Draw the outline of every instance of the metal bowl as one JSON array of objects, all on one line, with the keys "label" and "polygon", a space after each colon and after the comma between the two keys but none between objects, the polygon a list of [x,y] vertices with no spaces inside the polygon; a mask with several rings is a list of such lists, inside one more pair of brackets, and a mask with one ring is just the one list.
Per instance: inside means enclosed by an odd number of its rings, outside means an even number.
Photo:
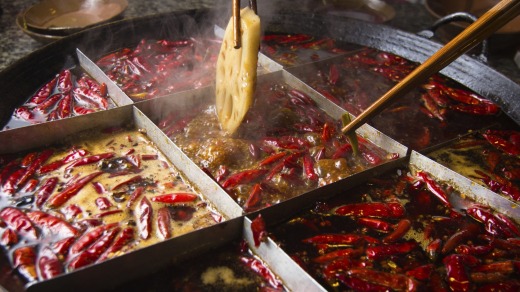
[{"label": "metal bowl", "polygon": [[77,32],[83,29],[113,20],[121,16],[128,5],[127,0],[74,0],[70,1],[58,0],[43,0],[32,6],[25,11],[22,16],[28,30],[34,33],[41,34],[65,36],[66,35]]},{"label": "metal bowl", "polygon": [[24,19],[23,14],[24,13],[19,13],[16,19],[16,23],[19,28],[26,34],[32,38],[37,41],[45,44],[50,43],[59,39],[63,38],[64,36],[48,34],[36,32],[29,29]]}]

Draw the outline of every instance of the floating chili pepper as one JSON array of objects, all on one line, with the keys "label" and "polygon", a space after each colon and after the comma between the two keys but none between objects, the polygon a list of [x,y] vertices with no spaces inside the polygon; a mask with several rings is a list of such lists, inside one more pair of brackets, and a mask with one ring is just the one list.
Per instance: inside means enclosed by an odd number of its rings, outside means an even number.
[{"label": "floating chili pepper", "polygon": [[50,208],[56,208],[61,206],[72,197],[76,195],[84,186],[95,178],[104,172],[94,172],[79,179],[59,193],[56,194],[49,199],[47,203]]},{"label": "floating chili pepper", "polygon": [[466,271],[463,263],[463,259],[461,255],[454,254],[446,256],[443,260],[447,273],[447,281],[449,286],[452,291],[469,291],[471,286],[468,275]]},{"label": "floating chili pepper", "polygon": [[38,277],[36,271],[36,252],[32,246],[23,246],[25,247],[20,247],[14,250],[13,255],[13,267],[17,269],[20,274],[29,282],[35,281]]},{"label": "floating chili pepper", "polygon": [[74,237],[79,235],[79,231],[67,222],[60,218],[51,215],[42,211],[31,211],[26,214],[34,224],[38,225],[41,229],[46,230],[55,235],[66,237]]},{"label": "floating chili pepper", "polygon": [[418,246],[418,243],[414,241],[408,241],[406,242],[393,244],[391,245],[385,245],[371,246],[366,248],[365,252],[368,259],[373,260],[378,260],[389,257],[393,255],[401,254],[405,254],[410,252]]},{"label": "floating chili pepper", "polygon": [[278,289],[282,289],[283,285],[281,281],[277,279],[275,275],[259,260],[255,258],[241,257],[240,256],[240,261],[244,264],[249,268],[259,275],[270,284],[272,288]]},{"label": "floating chili pepper", "polygon": [[251,229],[255,246],[257,247],[259,246],[261,242],[265,241],[267,237],[267,233],[265,223],[263,218],[260,213],[256,218],[252,220],[251,227]]},{"label": "floating chili pepper", "polygon": [[12,207],[6,207],[0,211],[0,218],[12,229],[31,239],[37,239],[37,231],[29,217],[22,211],[16,208]]},{"label": "floating chili pepper", "polygon": [[124,246],[131,242],[131,241],[134,237],[134,229],[131,227],[125,227],[119,234],[114,240],[114,241],[110,247],[99,257],[97,261],[102,261],[106,259],[107,257],[112,256],[116,253],[120,251]]},{"label": "floating chili pepper", "polygon": [[261,196],[262,190],[261,185],[257,183],[253,186],[245,203],[243,207],[246,212],[249,212],[254,209],[261,200]]},{"label": "floating chili pepper", "polygon": [[367,269],[352,269],[347,271],[347,275],[369,282],[379,285],[391,288],[392,290],[401,291],[417,291],[419,286],[414,279],[405,275],[401,274],[397,274],[379,271]]},{"label": "floating chili pepper", "polygon": [[384,292],[388,292],[388,287],[381,285],[376,284],[354,277],[350,277],[346,275],[340,274],[338,274],[337,277],[340,281],[348,287],[349,287],[357,291],[363,291]]},{"label": "floating chili pepper", "polygon": [[96,218],[101,218],[112,215],[121,213],[124,211],[120,209],[116,209],[114,210],[110,210],[99,213],[93,216]]},{"label": "floating chili pepper", "polygon": [[76,159],[74,162],[67,166],[67,169],[73,168],[79,166],[91,164],[98,162],[104,159],[109,159],[111,158],[116,154],[112,152],[108,152],[106,153],[105,153],[94,155],[84,157]]},{"label": "floating chili pepper", "polygon": [[69,252],[72,257],[83,251],[93,244],[97,240],[102,236],[105,231],[112,229],[118,226],[118,223],[112,223],[110,224],[102,225],[95,228],[87,232],[80,237],[70,248]]},{"label": "floating chili pepper", "polygon": [[41,207],[47,200],[50,196],[54,190],[57,184],[58,180],[58,178],[54,177],[50,177],[44,181],[41,187],[37,190],[36,195],[36,206]]},{"label": "floating chili pepper", "polygon": [[425,182],[427,187],[429,191],[437,197],[441,202],[445,204],[446,207],[451,208],[452,208],[452,204],[449,202],[447,194],[445,192],[439,184],[432,179],[430,177],[426,172],[420,171],[416,173],[416,176]]},{"label": "floating chili pepper", "polygon": [[113,241],[120,230],[120,227],[116,227],[106,231],[101,237],[100,237],[87,249],[69,261],[68,266],[67,264],[69,270],[74,270],[81,267],[94,263],[110,246]]},{"label": "floating chili pepper", "polygon": [[55,277],[63,273],[64,269],[62,264],[57,255],[53,252],[51,248],[45,247],[39,250],[37,261],[38,274],[42,280],[47,280]]},{"label": "floating chili pepper", "polygon": [[308,238],[302,240],[302,242],[316,244],[355,244],[363,240],[363,237],[359,235],[353,234],[321,234],[323,235],[318,235]]},{"label": "floating chili pepper", "polygon": [[167,194],[151,197],[151,201],[156,202],[166,203],[170,204],[177,203],[191,202],[195,201],[198,197],[196,194],[190,193],[170,193],[172,194]]},{"label": "floating chili pepper", "polygon": [[362,217],[363,218],[358,218],[357,222],[361,225],[379,231],[388,232],[392,230],[393,228],[392,224],[382,220],[374,218],[370,218]]},{"label": "floating chili pepper", "polygon": [[336,250],[314,258],[313,261],[321,264],[329,262],[337,258],[342,257],[350,257],[348,258],[356,257],[362,254],[364,249],[360,248],[346,248],[342,249]]},{"label": "floating chili pepper", "polygon": [[2,235],[0,239],[0,245],[1,245],[6,248],[7,248],[16,244],[19,240],[18,236],[16,232],[9,228],[6,228],[2,234]]},{"label": "floating chili pepper", "polygon": [[34,106],[39,104],[46,100],[50,95],[52,93],[55,86],[58,80],[57,76],[54,78],[39,89],[29,100],[26,104],[29,106]]},{"label": "floating chili pepper", "polygon": [[403,206],[399,203],[386,203],[375,202],[371,203],[362,203],[350,204],[338,207],[333,213],[337,215],[348,216],[366,216],[371,217],[394,218],[399,218],[403,216],[405,211]]},{"label": "floating chili pepper", "polygon": [[240,184],[243,184],[251,182],[257,179],[261,176],[267,173],[267,170],[261,169],[250,169],[252,170],[247,170],[237,173],[234,174],[230,176],[222,183],[222,187],[225,188],[231,188],[236,186]]},{"label": "floating chili pepper", "polygon": [[157,228],[159,236],[163,239],[167,239],[172,237],[171,229],[171,217],[169,209],[167,207],[163,207],[158,210],[157,217]]},{"label": "floating chili pepper", "polygon": [[152,224],[153,210],[151,205],[149,201],[146,197],[143,197],[140,202],[137,208],[135,213],[138,220],[138,228],[140,237],[145,240],[149,238],[151,234]]},{"label": "floating chili pepper", "polygon": [[109,209],[112,205],[109,200],[105,197],[99,197],[95,199],[95,203],[99,210],[105,210]]}]

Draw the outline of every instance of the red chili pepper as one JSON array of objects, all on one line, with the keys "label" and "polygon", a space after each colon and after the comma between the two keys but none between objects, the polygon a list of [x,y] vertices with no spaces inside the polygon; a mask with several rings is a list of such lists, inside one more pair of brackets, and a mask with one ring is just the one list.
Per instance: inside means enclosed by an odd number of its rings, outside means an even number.
[{"label": "red chili pepper", "polygon": [[112,256],[118,252],[134,238],[134,229],[131,227],[125,227],[119,234],[116,238],[111,246],[99,257],[98,262],[102,261],[109,257],[110,256]]},{"label": "red chili pepper", "polygon": [[508,217],[503,214],[499,213],[494,213],[495,217],[505,226],[502,228],[506,229],[506,228],[510,230],[516,237],[520,237],[520,230],[516,223],[514,222]]},{"label": "red chili pepper", "polygon": [[405,212],[404,207],[399,203],[388,203],[375,202],[371,203],[362,203],[350,204],[338,207],[333,213],[337,215],[348,216],[357,216],[355,217],[364,216],[371,217],[394,218],[399,218],[403,216]]},{"label": "red chili pepper", "polygon": [[6,180],[7,179],[8,179],[12,171],[18,166],[18,162],[13,160],[13,161],[8,162],[2,169],[0,173],[0,184],[2,184],[3,185]]},{"label": "red chili pepper", "polygon": [[107,99],[102,96],[98,93],[90,89],[86,88],[83,88],[77,87],[73,89],[72,93],[75,99],[87,104],[91,107],[102,109],[104,110],[108,108],[108,103]]},{"label": "red chili pepper", "polygon": [[50,247],[55,254],[59,256],[64,258],[67,254],[69,250],[72,245],[76,240],[76,238],[74,237],[68,237],[63,239],[62,239],[52,243]]},{"label": "red chili pepper", "polygon": [[127,180],[120,183],[112,188],[112,191],[114,191],[124,186],[140,182],[141,180],[142,182],[142,177],[139,175],[137,175]]},{"label": "red chili pepper", "polygon": [[332,63],[329,68],[328,81],[332,86],[336,85],[339,79],[339,71],[335,64],[333,63]]},{"label": "red chili pepper", "polygon": [[65,94],[64,94],[63,98],[60,100],[57,106],[57,114],[59,119],[70,117],[72,113],[72,95],[69,93]]},{"label": "red chili pepper", "polygon": [[444,92],[437,88],[433,88],[428,90],[427,89],[427,93],[432,100],[439,106],[444,108],[448,106],[450,103],[450,102]]},{"label": "red chili pepper", "polygon": [[51,233],[58,236],[63,237],[74,237],[78,235],[79,231],[66,221],[60,218],[53,216],[42,211],[31,211],[27,213],[27,215],[31,221],[43,230],[47,230]]},{"label": "red chili pepper", "polygon": [[446,120],[445,116],[446,112],[445,108],[439,108],[438,106],[432,98],[428,93],[426,93],[421,95],[421,99],[423,103],[424,106],[431,115],[436,118],[440,121],[442,122]]},{"label": "red chili pepper", "polygon": [[385,243],[389,243],[394,242],[402,238],[408,231],[411,227],[411,223],[410,220],[406,219],[401,219],[397,224],[394,231],[387,235],[382,241]]},{"label": "red chili pepper", "polygon": [[31,106],[37,105],[41,103],[47,99],[53,91],[58,80],[57,76],[54,78],[39,89],[36,93],[26,104],[26,105]]},{"label": "red chili pepper", "polygon": [[256,218],[252,220],[251,227],[251,229],[255,246],[257,247],[259,246],[261,242],[265,241],[267,237],[267,233],[265,223],[260,213]]},{"label": "red chili pepper", "polygon": [[144,190],[144,187],[137,187],[132,193],[127,203],[127,208],[130,208],[137,199],[141,196]]},{"label": "red chili pepper", "polygon": [[461,254],[474,255],[478,255],[480,256],[485,255],[489,253],[495,248],[491,245],[483,245],[479,246],[473,245],[468,245],[460,244],[455,248],[455,252]]},{"label": "red chili pepper", "polygon": [[449,208],[452,208],[452,206],[448,199],[447,195],[440,185],[436,183],[433,179],[431,179],[427,173],[420,171],[416,173],[416,176],[426,183],[426,185],[429,191],[437,197],[442,202]]},{"label": "red chili pepper", "polygon": [[26,172],[26,169],[21,168],[13,172],[7,179],[4,183],[3,186],[3,191],[8,194],[12,194],[16,191],[16,187],[17,183],[20,179]]},{"label": "red chili pepper", "polygon": [[6,228],[2,234],[1,238],[0,239],[0,245],[1,245],[6,248],[8,248],[11,246],[15,245],[19,241],[18,236],[16,233],[16,232],[9,228]]},{"label": "red chili pepper", "polygon": [[262,160],[259,164],[259,166],[265,166],[273,163],[278,161],[282,158],[286,156],[287,153],[285,152],[280,152],[271,155]]},{"label": "red chili pepper", "polygon": [[365,251],[368,259],[373,260],[378,260],[386,258],[393,256],[391,255],[405,254],[410,252],[418,246],[418,243],[414,241],[409,241],[407,242],[394,244],[392,245],[385,245],[373,246],[367,247]]},{"label": "red chili pepper", "polygon": [[22,211],[16,208],[12,207],[6,207],[0,211],[0,217],[7,225],[9,227],[14,230],[31,239],[37,239],[37,231],[33,224],[27,215]]},{"label": "red chili pepper", "polygon": [[59,178],[53,177],[46,179],[36,193],[36,205],[37,207],[41,207],[47,200],[54,190],[57,184]]},{"label": "red chili pepper", "polygon": [[347,155],[351,154],[353,149],[351,144],[350,143],[346,143],[338,147],[334,153],[331,158],[334,159],[344,158]]},{"label": "red chili pepper", "polygon": [[498,135],[493,134],[497,132],[487,131],[481,135],[490,143],[496,148],[510,155],[520,155],[520,148],[519,146],[514,144]]},{"label": "red chili pepper", "polygon": [[272,288],[278,289],[282,289],[283,285],[280,280],[278,280],[274,274],[259,260],[255,258],[241,257],[240,260],[245,265],[259,275],[270,284]]},{"label": "red chili pepper", "polygon": [[196,194],[190,193],[170,193],[172,194],[167,194],[151,197],[151,201],[155,202],[168,203],[170,204],[177,203],[191,202],[195,201],[198,197]]},{"label": "red chili pepper", "polygon": [[318,180],[318,176],[315,171],[314,168],[314,164],[312,160],[312,157],[308,153],[303,156],[303,165],[304,171],[306,176],[309,180],[314,181]]},{"label": "red chili pepper", "polygon": [[47,113],[63,96],[60,92],[49,97],[48,99],[41,103],[36,106],[35,109],[43,113]]},{"label": "red chili pepper", "polygon": [[62,264],[58,257],[53,251],[50,247],[45,247],[39,250],[37,262],[38,273],[40,276],[41,280],[47,280],[55,277],[63,273],[64,269]]},{"label": "red chili pepper", "polygon": [[32,246],[23,246],[25,247],[20,247],[13,251],[13,267],[18,270],[18,272],[30,282],[37,280],[37,276],[35,264],[36,264],[36,252]]},{"label": "red chili pepper", "polygon": [[301,240],[305,243],[320,244],[345,244],[350,245],[350,244],[354,245],[358,243],[363,240],[362,236],[355,234],[321,234],[323,235],[318,235],[308,238]]},{"label": "red chili pepper", "polygon": [[393,290],[398,291],[418,291],[419,285],[414,279],[409,277],[402,274],[398,274],[367,269],[352,269],[347,271],[347,275],[378,285],[389,287]]},{"label": "red chili pepper", "polygon": [[112,158],[115,154],[112,152],[109,152],[105,153],[94,155],[84,157],[76,159],[75,161],[66,167],[66,169],[70,169],[79,166],[86,165],[98,162],[99,161],[104,159],[108,159]]},{"label": "red chili pepper", "polygon": [[141,159],[145,161],[148,160],[154,160],[158,159],[158,155],[152,154],[143,154],[142,156],[141,154]]},{"label": "red chili pepper", "polygon": [[343,257],[347,257],[350,258],[359,256],[363,253],[363,249],[361,248],[343,248],[345,249],[341,249],[330,252],[314,258],[313,261],[316,263],[323,264],[331,261],[335,259]]},{"label": "red chili pepper", "polygon": [[120,209],[114,209],[116,210],[111,210],[96,214],[95,216],[94,214],[94,218],[101,218],[115,214],[121,213],[124,211]]},{"label": "red chili pepper", "polygon": [[77,256],[70,260],[68,264],[68,269],[72,270],[89,265],[93,263],[108,249],[121,229],[118,226],[107,231],[98,239],[86,250],[82,252]]},{"label": "red chili pepper", "polygon": [[96,182],[92,183],[92,184],[97,193],[101,195],[105,193],[106,191],[106,187],[105,189],[104,185],[99,182]]},{"label": "red chili pepper", "polygon": [[261,185],[257,183],[253,186],[247,199],[243,207],[246,212],[249,212],[253,210],[258,204],[261,200],[261,196],[262,190]]},{"label": "red chili pepper", "polygon": [[171,216],[168,207],[163,207],[158,210],[157,217],[157,227],[158,233],[163,240],[170,238],[171,238],[172,235],[171,230]]},{"label": "red chili pepper", "polygon": [[24,106],[20,106],[14,110],[14,116],[20,119],[30,122],[32,122],[34,118],[34,114],[28,107]]},{"label": "red chili pepper", "polygon": [[387,232],[391,231],[393,228],[392,224],[382,220],[373,218],[368,218],[362,217],[364,218],[359,218],[357,221],[360,225],[373,229],[380,231]]},{"label": "red chili pepper", "polygon": [[118,223],[112,223],[110,224],[102,225],[91,230],[82,235],[70,248],[69,253],[70,251],[70,256],[74,257],[74,256],[88,248],[90,246],[105,233],[105,231],[112,229],[118,226]]},{"label": "red chili pepper", "polygon": [[225,180],[222,184],[223,189],[224,188],[231,188],[236,186],[240,184],[244,184],[249,183],[257,179],[261,176],[267,173],[267,170],[261,169],[249,169],[251,170],[246,170],[232,175]]},{"label": "red chili pepper", "polygon": [[95,172],[85,176],[79,179],[59,193],[56,194],[49,199],[47,205],[52,208],[57,208],[61,206],[72,197],[76,195],[84,186],[95,178],[104,172]]},{"label": "red chili pepper", "polygon": [[26,171],[19,179],[16,183],[15,187],[18,188],[24,185],[36,172],[42,165],[45,161],[50,158],[54,152],[55,151],[51,149],[47,149],[43,151],[38,155],[38,156],[29,166]]},{"label": "red chili pepper", "polygon": [[442,249],[442,254],[446,254],[450,252],[454,249],[460,244],[472,238],[481,232],[480,224],[465,224],[462,229],[456,232],[451,236],[447,239]]},{"label": "red chili pepper", "polygon": [[514,237],[514,232],[509,229],[509,227],[500,220],[489,211],[477,206],[466,209],[467,214],[484,225],[487,232],[494,236],[500,236],[505,234],[508,237]]},{"label": "red chili pepper", "polygon": [[463,263],[462,255],[453,254],[446,256],[443,260],[446,269],[447,275],[447,281],[449,286],[452,291],[470,291],[471,285],[466,269]]},{"label": "red chili pepper", "polygon": [[39,180],[37,179],[31,178],[33,179],[29,179],[27,183],[26,183],[24,187],[21,191],[23,193],[30,193],[34,192],[39,183]]},{"label": "red chili pepper", "polygon": [[426,264],[407,271],[405,272],[406,276],[412,277],[418,280],[425,281],[429,280],[433,271],[435,265],[431,264]]},{"label": "red chili pepper", "polygon": [[135,211],[138,222],[138,228],[140,237],[145,240],[149,238],[151,234],[152,225],[153,209],[149,201],[146,197],[143,197]]},{"label": "red chili pepper", "polygon": [[356,291],[362,291],[383,292],[387,292],[389,291],[388,287],[371,283],[355,277],[349,277],[343,274],[337,274],[336,277],[344,284],[352,289]]},{"label": "red chili pepper", "polygon": [[57,89],[61,92],[66,94],[67,93],[72,89],[72,81],[71,74],[70,70],[66,69],[62,71],[61,71],[58,77]]},{"label": "red chili pepper", "polygon": [[500,112],[500,108],[496,105],[490,102],[486,103],[484,103],[476,105],[472,105],[460,104],[450,106],[450,109],[464,113],[475,115],[495,115],[499,113]]},{"label": "red chili pepper", "polygon": [[345,257],[340,257],[328,263],[324,266],[322,274],[324,278],[331,282],[335,281],[335,278],[341,274],[345,271],[349,269],[358,268],[370,268],[374,265],[367,261],[361,261],[355,260],[351,258]]},{"label": "red chili pepper", "polygon": [[95,203],[99,210],[105,210],[109,209],[112,205],[108,199],[109,198],[103,197],[98,197],[97,199],[96,197]]}]

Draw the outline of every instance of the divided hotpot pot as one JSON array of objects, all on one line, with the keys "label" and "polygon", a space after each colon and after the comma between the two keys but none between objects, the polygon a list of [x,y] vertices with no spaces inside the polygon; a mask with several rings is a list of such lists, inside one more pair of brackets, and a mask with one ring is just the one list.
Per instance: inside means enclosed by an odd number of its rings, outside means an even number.
[{"label": "divided hotpot pot", "polygon": [[[112,285],[119,285],[137,277],[145,276],[167,266],[242,237],[250,239],[249,220],[261,212],[270,224],[288,219],[290,215],[307,207],[319,197],[330,196],[355,186],[378,174],[398,166],[408,164],[411,150],[369,126],[360,129],[360,134],[385,150],[398,153],[401,158],[354,175],[345,179],[251,214],[246,214],[232,202],[228,201],[217,207],[228,220],[220,224],[193,232],[51,280],[36,283],[27,287],[15,277],[6,283],[14,290],[79,289],[106,288],[106,282],[113,281]],[[19,106],[43,84],[65,67],[80,66],[93,76],[103,76],[91,61],[123,47],[134,47],[142,38],[163,39],[206,34],[213,34],[216,25],[223,27],[225,23],[213,16],[214,11],[197,10],[162,14],[141,18],[120,21],[104,25],[75,34],[50,44],[21,59],[0,73],[0,88],[2,92],[0,119],[3,125],[9,120],[15,108]],[[96,126],[109,126],[129,122],[144,128],[154,141],[167,155],[174,165],[179,164],[187,165],[182,171],[193,180],[202,192],[224,192],[186,157],[149,121],[161,113],[154,109],[187,106],[177,100],[192,100],[212,89],[208,88],[184,92],[136,103],[112,84],[108,90],[116,107],[102,112],[42,124],[7,130],[0,134],[1,141],[11,141],[0,146],[0,153],[13,153],[51,144],[70,134]],[[415,62],[423,61],[442,46],[422,37],[385,26],[332,16],[322,16],[304,13],[261,15],[264,30],[275,33],[302,33],[318,36],[328,36],[338,41],[376,49],[398,55]],[[498,104],[514,124],[520,123],[520,107],[514,99],[520,95],[520,86],[486,65],[466,54],[446,68],[441,73]],[[290,289],[297,289],[309,284],[319,286],[276,248],[271,242],[267,249],[252,249],[259,254],[272,259],[273,253],[284,259],[279,266],[275,263],[268,263],[281,278],[290,277],[284,281]],[[271,72],[259,78],[282,79],[317,99],[318,104],[331,116],[339,118],[344,111],[324,100],[308,86],[289,73],[292,69],[285,68],[266,58],[261,58],[261,65]],[[477,186],[475,200],[488,204],[520,221],[519,215],[511,203]],[[445,179],[448,170],[436,165],[431,171]],[[419,153],[413,151],[412,162],[427,165]],[[463,178],[457,178],[465,188],[476,188]],[[4,257],[2,264],[7,270],[9,265]],[[297,277],[291,277],[292,272],[298,273]]]}]

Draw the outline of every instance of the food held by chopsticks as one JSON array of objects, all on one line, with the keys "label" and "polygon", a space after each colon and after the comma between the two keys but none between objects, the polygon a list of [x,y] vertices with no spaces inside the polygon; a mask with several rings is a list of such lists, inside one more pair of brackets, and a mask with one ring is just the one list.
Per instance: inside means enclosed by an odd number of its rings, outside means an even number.
[{"label": "food held by chopsticks", "polygon": [[258,55],[260,43],[260,19],[251,8],[245,7],[240,12],[240,34],[241,44],[240,48],[234,48],[234,37],[233,18],[229,21],[222,44],[217,63],[216,84],[216,108],[221,126],[227,133],[232,134],[236,131],[253,102],[256,81],[257,69]]}]

